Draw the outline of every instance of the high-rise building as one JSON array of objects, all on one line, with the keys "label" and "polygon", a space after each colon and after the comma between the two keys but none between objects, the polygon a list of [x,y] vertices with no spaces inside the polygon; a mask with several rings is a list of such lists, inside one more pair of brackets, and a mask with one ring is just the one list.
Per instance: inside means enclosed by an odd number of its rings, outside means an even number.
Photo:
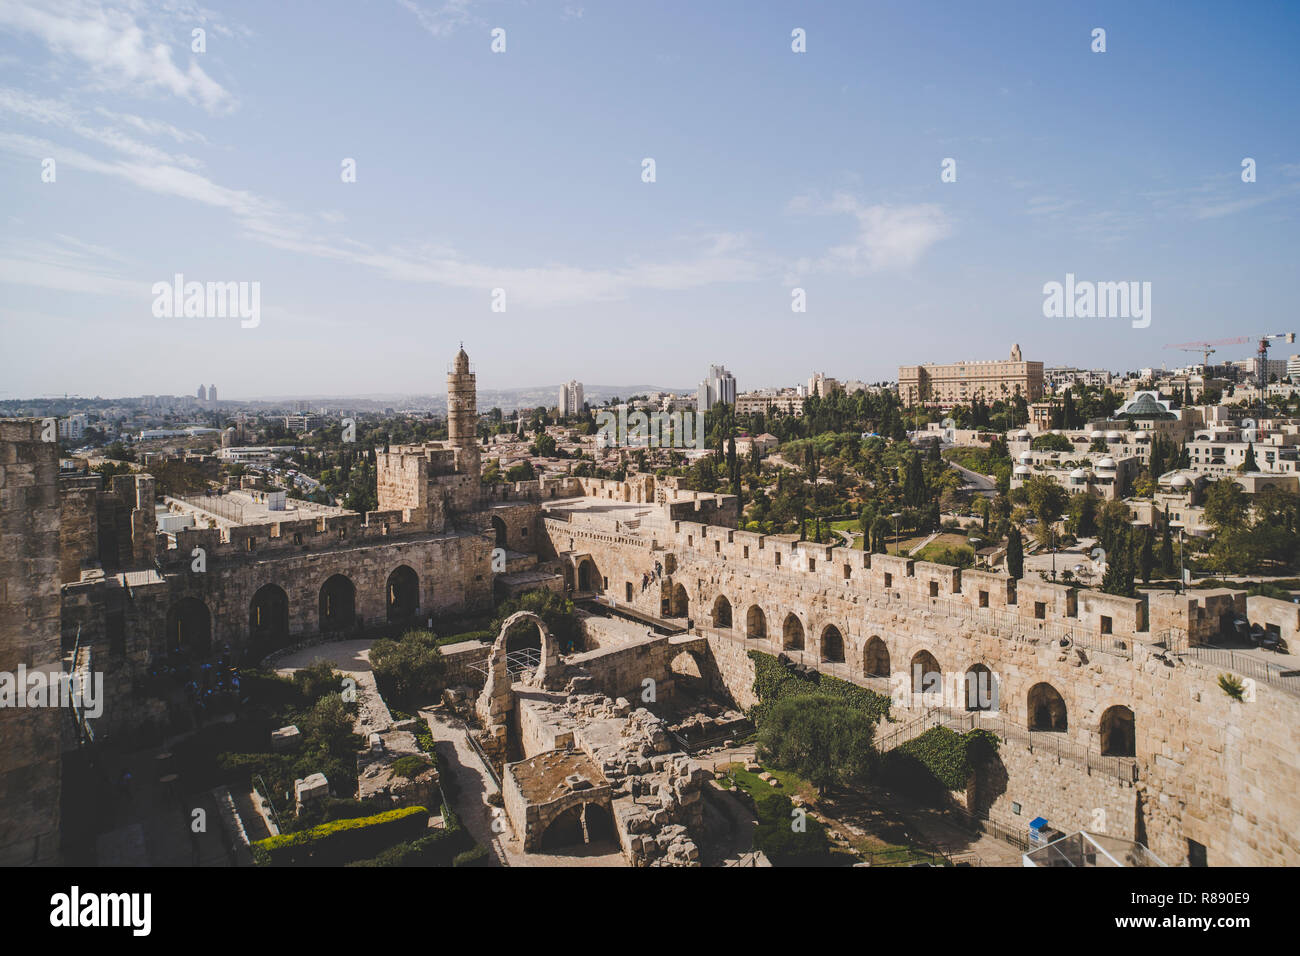
[{"label": "high-rise building", "polygon": [[208,400],[211,405],[215,406],[217,399],[217,388],[215,384],[211,384],[208,389]]},{"label": "high-rise building", "polygon": [[808,381],[807,388],[807,394],[816,396],[823,399],[842,388],[836,379],[831,378],[820,372],[816,372]]},{"label": "high-rise building", "polygon": [[697,392],[697,407],[700,412],[707,412],[715,403],[722,402],[732,405],[736,404],[737,389],[735,377],[723,366],[711,364],[707,378],[700,383]]},{"label": "high-rise building", "polygon": [[559,411],[561,416],[570,417],[582,414],[584,404],[583,391],[583,384],[574,380],[560,385],[559,402]]},{"label": "high-rise building", "polygon": [[196,397],[200,403],[207,401],[207,390],[202,384],[197,388]]},{"label": "high-rise building", "polygon": [[1286,375],[1294,382],[1300,382],[1300,355],[1292,355],[1286,361]]},{"label": "high-rise building", "polygon": [[1044,363],[1024,360],[1019,345],[1013,345],[1009,359],[909,366],[899,366],[899,397],[904,405],[935,405],[945,408],[966,404],[979,397],[990,404],[998,400],[1010,401],[1017,394],[1030,403],[1038,401],[1043,396],[1044,378]]}]

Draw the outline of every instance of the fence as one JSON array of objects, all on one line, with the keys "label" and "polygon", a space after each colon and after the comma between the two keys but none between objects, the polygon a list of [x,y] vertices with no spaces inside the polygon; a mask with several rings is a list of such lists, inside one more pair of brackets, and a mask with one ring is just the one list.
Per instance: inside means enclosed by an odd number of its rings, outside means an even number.
[{"label": "fence", "polygon": [[1185,659],[1190,659],[1202,665],[1229,670],[1246,677],[1261,681],[1295,695],[1300,695],[1300,670],[1288,669],[1231,649],[1200,646],[1189,646],[1178,655]]}]

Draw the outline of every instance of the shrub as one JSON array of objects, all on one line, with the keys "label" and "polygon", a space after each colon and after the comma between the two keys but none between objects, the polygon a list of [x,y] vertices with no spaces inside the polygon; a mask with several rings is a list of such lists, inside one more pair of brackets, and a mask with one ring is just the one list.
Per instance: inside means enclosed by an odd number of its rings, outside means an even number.
[{"label": "shrub", "polygon": [[785,697],[819,693],[843,702],[873,722],[878,722],[889,715],[890,698],[843,680],[811,671],[801,673],[782,663],[779,658],[763,652],[750,650],[749,656],[755,665],[754,691],[759,698],[759,703],[750,709],[749,716],[759,727],[775,703]]},{"label": "shrub", "polygon": [[432,767],[430,761],[419,755],[407,755],[397,759],[393,764],[391,770],[392,774],[409,779],[413,779]]},{"label": "shrub", "polygon": [[481,844],[476,844],[473,848],[457,855],[452,862],[452,867],[487,867],[490,863],[490,855],[487,847]]},{"label": "shrub", "polygon": [[423,807],[408,807],[367,817],[336,820],[299,832],[270,837],[252,844],[254,860],[260,865],[288,865],[292,864],[339,865],[388,847],[397,842],[410,839],[427,828],[428,810]]},{"label": "shrub", "polygon": [[384,697],[405,708],[416,709],[423,703],[435,698],[441,693],[447,670],[446,661],[439,649],[437,638],[429,631],[412,630],[405,633],[399,640],[383,639],[375,641],[370,650],[370,662],[375,674],[377,686]]},{"label": "shrub", "polygon": [[886,774],[896,787],[937,804],[945,800],[949,791],[964,790],[977,765],[997,751],[997,736],[987,731],[977,729],[962,735],[942,726],[930,729],[886,754],[884,762]]},{"label": "shrub", "polygon": [[307,667],[296,671],[292,679],[304,703],[309,704],[314,703],[329,694],[342,692],[343,676],[329,660],[319,660]]}]

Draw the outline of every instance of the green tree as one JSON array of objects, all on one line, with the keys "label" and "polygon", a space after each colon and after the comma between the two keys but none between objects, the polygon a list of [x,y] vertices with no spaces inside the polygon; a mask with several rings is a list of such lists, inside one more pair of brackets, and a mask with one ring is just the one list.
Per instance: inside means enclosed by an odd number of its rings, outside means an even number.
[{"label": "green tree", "polygon": [[1010,578],[1017,579],[1023,578],[1024,562],[1023,543],[1019,529],[1013,526],[1008,532],[1005,561]]},{"label": "green tree", "polygon": [[1204,502],[1205,519],[1219,532],[1239,529],[1245,527],[1249,510],[1249,505],[1244,489],[1231,478],[1223,478],[1207,487]]},{"label": "green tree", "polygon": [[423,704],[435,702],[443,687],[447,671],[446,661],[439,648],[436,636],[429,631],[413,630],[406,633],[398,640],[380,639],[373,643],[369,655],[376,682],[382,691],[404,709],[413,709]]},{"label": "green tree", "polygon": [[822,694],[790,696],[777,701],[768,712],[759,729],[756,751],[758,759],[779,768],[794,771],[809,780],[823,797],[833,787],[862,783],[868,779],[875,761],[874,724],[841,699]]}]

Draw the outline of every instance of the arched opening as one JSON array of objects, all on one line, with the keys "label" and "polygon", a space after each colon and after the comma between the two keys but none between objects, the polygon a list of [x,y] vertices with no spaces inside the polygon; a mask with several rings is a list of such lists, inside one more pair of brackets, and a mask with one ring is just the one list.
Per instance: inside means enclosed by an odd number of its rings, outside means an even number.
[{"label": "arched opening", "polygon": [[683,650],[676,655],[670,663],[670,671],[677,687],[690,694],[699,696],[707,689],[703,671],[698,660],[692,652]]},{"label": "arched opening", "polygon": [[187,597],[173,604],[168,611],[166,622],[167,644],[169,651],[182,652],[192,657],[206,657],[211,651],[211,616],[205,602],[193,597]]},{"label": "arched opening", "polygon": [[719,595],[714,603],[712,613],[712,621],[713,627],[721,629],[728,629],[732,627],[732,611],[730,602],[725,596]]},{"label": "arched opening", "polygon": [[789,613],[786,618],[783,625],[783,649],[803,651],[805,645],[803,624],[794,613]]},{"label": "arched opening", "polygon": [[666,586],[665,591],[665,597],[667,604],[665,616],[673,618],[689,618],[689,598],[685,587],[680,582]]},{"label": "arched opening", "polygon": [[387,619],[390,623],[411,621],[417,613],[419,604],[419,585],[418,576],[414,570],[405,564],[397,568],[389,575],[386,589]]},{"label": "arched opening", "polygon": [[747,612],[746,621],[746,637],[752,639],[767,639],[766,615],[758,605],[752,605]]},{"label": "arched opening", "polygon": [[820,643],[820,658],[823,662],[840,663],[845,661],[843,636],[837,627],[833,625],[827,625],[822,632]]},{"label": "arched opening", "polygon": [[966,711],[996,711],[998,707],[998,696],[999,690],[996,678],[990,669],[982,663],[976,663],[965,674],[966,692]]},{"label": "arched opening", "polygon": [[581,592],[603,592],[603,579],[593,560],[588,557],[582,559],[578,565],[577,584],[577,590]]},{"label": "arched opening", "polygon": [[289,641],[289,604],[286,592],[276,584],[266,584],[257,591],[250,603],[249,622],[250,642],[260,649],[275,649],[286,645]]},{"label": "arched opening", "polygon": [[617,841],[611,809],[594,803],[575,804],[561,812],[546,828],[539,843],[539,851],[554,853]]},{"label": "arched opening", "polygon": [[1066,705],[1060,693],[1048,683],[1037,683],[1028,692],[1028,708],[1029,730],[1036,731],[1065,732],[1068,728]]},{"label": "arched opening", "polygon": [[936,694],[942,694],[942,673],[939,663],[932,653],[927,650],[920,650],[911,658],[911,680],[913,693]]},{"label": "arched opening", "polygon": [[355,602],[355,587],[350,579],[343,575],[336,574],[327,579],[320,589],[319,600],[320,628],[322,632],[337,632],[350,630],[355,624],[356,617]]},{"label": "arched opening", "polygon": [[507,654],[525,650],[535,650],[540,654],[542,647],[542,637],[540,629],[536,620],[530,617],[521,619],[512,624],[507,633],[505,647]]},{"label": "arched opening", "polygon": [[887,646],[879,636],[872,636],[867,642],[864,649],[864,675],[870,677],[888,678],[890,674],[890,657]]},{"label": "arched opening", "polygon": [[1109,708],[1103,713],[1100,724],[1101,752],[1103,756],[1132,757],[1136,756],[1135,737],[1135,718],[1131,709],[1123,705],[1116,705]]},{"label": "arched opening", "polygon": [[505,549],[508,547],[508,534],[506,524],[500,516],[494,515],[491,518],[491,524],[494,531],[496,548]]}]

